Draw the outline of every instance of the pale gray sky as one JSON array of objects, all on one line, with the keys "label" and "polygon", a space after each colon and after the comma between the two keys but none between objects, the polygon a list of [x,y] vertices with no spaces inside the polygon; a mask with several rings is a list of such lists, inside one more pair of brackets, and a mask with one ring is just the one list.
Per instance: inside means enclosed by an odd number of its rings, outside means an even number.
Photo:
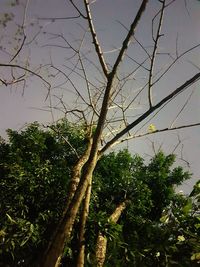
[{"label": "pale gray sky", "polygon": [[[16,23],[22,23],[24,15],[24,7],[26,3],[25,31],[27,38],[24,47],[19,55],[18,62],[30,61],[32,69],[37,68],[41,65],[48,64],[52,62],[68,74],[69,70],[63,65],[73,66],[69,64],[70,49],[46,46],[52,44],[63,46],[63,41],[53,38],[55,34],[61,34],[75,46],[79,43],[79,40],[83,34],[83,28],[88,29],[83,19],[75,20],[38,20],[38,18],[74,16],[78,14],[67,0],[23,0],[19,1],[22,5],[9,7],[10,0],[0,0],[2,14],[6,12],[14,12]],[[33,77],[28,80],[22,97],[22,84],[11,88],[0,85],[0,134],[4,136],[6,128],[20,129],[24,124],[36,121],[45,123],[53,120],[49,112],[39,110],[44,109],[50,104],[44,101],[47,92],[42,81]],[[131,22],[141,2],[140,0],[95,0],[92,5],[94,20],[100,42],[107,62],[113,63],[118,52],[109,53],[109,51],[119,49],[126,34],[126,28]],[[164,33],[159,46],[160,52],[170,53],[175,56],[177,46],[179,54],[195,45],[200,44],[200,2],[196,0],[176,0],[166,11],[162,32]],[[194,90],[188,105],[178,119],[175,125],[200,122],[200,86],[199,82],[173,101],[152,121],[157,128],[168,127],[186,100],[191,91]],[[158,100],[181,84],[199,71],[190,62],[200,67],[200,49],[195,49],[179,61],[166,76],[154,89],[154,98]],[[200,173],[199,161],[200,155],[200,127],[178,131],[183,145],[183,157],[189,162],[191,167],[190,171],[194,173],[193,181],[184,187],[185,191],[189,191],[195,180],[199,179]],[[129,147],[131,151],[145,155],[153,154],[151,141],[158,147],[162,144],[162,148],[168,153],[172,151],[178,142],[178,132],[159,134],[146,138],[130,141]],[[136,38],[148,49],[152,45],[151,32],[151,21],[158,8],[158,0],[150,0],[147,9],[136,34]],[[74,98],[71,86],[61,85],[63,77],[52,77],[44,67],[40,73],[54,86],[60,86],[51,93],[59,96],[63,93],[66,104],[71,104]],[[10,57],[5,53],[14,53],[13,49],[16,28],[12,21],[6,29],[2,29],[2,37],[1,41],[7,50],[0,51],[1,60],[5,63],[9,62]],[[145,79],[145,72],[140,70],[129,84],[135,89],[143,84]],[[130,50],[129,55],[140,62],[144,57],[144,52],[139,46]],[[89,79],[97,84],[100,77],[95,68],[87,64]],[[87,54],[91,47],[89,34],[83,44],[83,52],[93,61],[95,55],[91,52]],[[128,68],[134,67],[134,63],[127,59],[121,68],[122,74],[127,73]],[[82,93],[86,89],[81,80],[74,74],[73,78],[76,85]],[[166,55],[157,59],[157,67],[168,63],[170,57]],[[55,119],[61,115],[54,111]],[[140,100],[144,107],[146,102],[141,98]],[[176,151],[180,155],[182,145]],[[82,10],[81,1],[76,0],[79,5]],[[143,127],[145,131],[151,122]],[[131,91],[132,87],[126,89]]]}]

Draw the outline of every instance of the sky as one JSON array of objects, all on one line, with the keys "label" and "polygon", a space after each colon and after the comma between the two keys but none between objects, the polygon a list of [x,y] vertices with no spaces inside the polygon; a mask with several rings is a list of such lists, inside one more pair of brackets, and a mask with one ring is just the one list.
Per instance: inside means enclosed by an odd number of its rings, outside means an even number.
[{"label": "sky", "polygon": [[[61,97],[67,106],[82,106],[72,86],[63,75],[58,75],[56,71],[49,68],[51,63],[68,75],[76,60],[64,39],[70,42],[77,50],[81,39],[85,35],[81,49],[83,57],[88,57],[84,62],[90,82],[99,88],[103,85],[104,79],[98,69],[99,65],[92,46],[90,34],[84,34],[88,24],[82,19],[54,19],[78,15],[76,11],[68,0],[27,0],[18,0],[19,5],[11,6],[11,2],[17,2],[8,0],[0,0],[1,12],[0,17],[1,21],[6,12],[15,14],[14,18],[6,27],[0,26],[2,31],[0,56],[2,61],[7,64],[15,52],[14,48],[20,45],[22,39],[17,31],[17,25],[21,25],[24,20],[24,31],[26,35],[25,44],[13,63],[18,63],[24,66],[28,62],[31,69],[38,71],[52,86],[52,99],[54,108],[53,113],[49,111],[49,99],[46,99],[47,91],[45,84],[37,77],[29,77],[25,84],[19,83],[14,86],[0,86],[0,134],[4,137],[7,128],[19,130],[27,123],[38,121],[45,124],[57,119],[63,115],[58,104]],[[160,56],[156,59],[155,73],[159,75],[159,71],[170,63],[171,57],[178,55],[200,43],[200,2],[196,0],[177,0],[166,10],[162,30],[163,35],[160,40],[159,47]],[[141,1],[137,0],[97,0],[90,1],[93,20],[106,61],[111,67],[115,60],[128,28],[134,17]],[[185,192],[189,192],[194,182],[198,180],[200,176],[199,160],[200,156],[200,141],[199,137],[200,126],[188,129],[167,133],[151,135],[147,137],[135,139],[123,145],[128,147],[132,153],[139,153],[148,159],[154,154],[154,149],[162,148],[166,153],[170,153],[177,147],[175,151],[179,159],[177,164],[182,164],[187,170],[189,164],[193,177],[191,181],[184,184],[183,188]],[[155,117],[142,128],[141,132],[148,131],[149,124],[153,123],[157,129],[169,127],[190,96],[190,98],[187,105],[174,124],[179,125],[199,122],[200,106],[200,100],[199,81],[188,90],[174,100]],[[142,46],[136,41],[132,42],[131,47],[120,69],[120,74],[123,78],[129,71],[137,67],[133,60],[140,62],[146,59],[144,48],[148,51],[152,51],[152,19],[159,8],[159,0],[150,0],[135,36]],[[200,71],[200,48],[196,48],[179,60],[160,82],[156,84],[153,90],[154,101],[157,101]],[[147,78],[146,71],[141,67],[124,86],[124,96],[129,100],[144,84]],[[140,95],[134,107],[127,112],[128,122],[132,121],[134,117],[147,107],[146,92]],[[87,88],[80,75],[70,74],[75,87],[87,98]],[[10,70],[1,68],[0,76],[10,79]],[[82,12],[84,7],[81,0],[75,2]],[[20,71],[15,69],[15,75],[20,75]],[[92,65],[89,60],[96,62]],[[61,35],[65,38],[57,37]],[[145,68],[149,65],[145,63]]]}]

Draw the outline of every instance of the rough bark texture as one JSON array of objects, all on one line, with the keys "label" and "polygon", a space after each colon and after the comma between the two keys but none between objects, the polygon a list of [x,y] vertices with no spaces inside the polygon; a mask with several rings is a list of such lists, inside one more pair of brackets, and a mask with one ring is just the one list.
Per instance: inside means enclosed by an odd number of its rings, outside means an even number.
[{"label": "rough bark texture", "polygon": [[[96,266],[99,267],[103,267],[105,261],[107,246],[107,240],[106,236],[105,236],[100,232],[99,232],[97,240],[96,251]],[[128,202],[127,200],[119,204],[115,210],[111,215],[108,220],[114,223],[117,223],[124,209],[125,209]]]},{"label": "rough bark texture", "polygon": [[[60,221],[48,244],[47,248],[43,257],[44,258],[46,258],[46,254],[47,255],[50,248],[55,240],[56,235],[57,235],[61,228],[63,223],[63,219],[66,213],[69,206],[70,202],[72,199],[79,183],[80,181],[81,171],[84,165],[88,159],[92,144],[92,138],[90,138],[88,144],[88,146],[86,150],[83,155],[79,158],[77,162],[73,168],[72,173],[72,177],[70,183],[67,197],[65,207],[63,212],[63,216]],[[62,256],[62,251],[61,254],[59,256],[55,265],[55,267],[59,266]]]},{"label": "rough bark texture", "polygon": [[77,259],[77,263],[76,267],[84,267],[85,257],[85,228],[88,215],[89,211],[89,207],[91,194],[91,180],[88,186],[86,193],[86,196],[83,202],[83,207],[81,215],[81,222],[79,234],[79,253]]},{"label": "rough bark texture", "polygon": [[84,165],[87,161],[89,157],[92,144],[92,138],[90,138],[88,144],[88,146],[86,150],[82,156],[79,159],[74,167],[72,171],[72,179],[71,179],[68,191],[68,197],[67,195],[66,205],[63,214],[65,213],[69,205],[69,204],[73,197],[78,185],[80,181],[81,173],[81,171]]},{"label": "rough bark texture", "polygon": [[97,159],[97,152],[92,158],[90,157],[87,163],[84,165],[82,174],[81,179],[73,198],[59,226],[60,226],[53,241],[52,241],[50,246],[47,251],[43,260],[40,266],[43,267],[55,267],[58,257],[62,254],[65,244],[65,243],[69,242],[72,230],[76,216],[83,198],[85,195],[86,190],[88,186],[88,184],[91,180],[92,174],[96,165]]},{"label": "rough bark texture", "polygon": [[114,223],[118,223],[117,222],[119,219],[122,213],[126,207],[128,202],[128,200],[125,201],[118,205],[114,212],[113,212],[109,218],[109,222],[110,221]]},{"label": "rough bark texture", "polygon": [[100,232],[99,232],[97,240],[96,253],[96,266],[98,267],[102,267],[104,263],[106,254],[107,244],[107,238]]},{"label": "rough bark texture", "polygon": [[[107,85],[103,97],[102,103],[95,133],[92,141],[92,145],[91,150],[86,153],[88,155],[88,159],[86,163],[81,167],[80,172],[83,168],[80,181],[73,195],[65,212],[58,229],[45,254],[45,256],[42,262],[41,267],[54,267],[58,259],[62,253],[66,242],[68,242],[70,238],[75,219],[81,203],[85,195],[89,182],[91,181],[93,172],[99,158],[99,145],[101,140],[102,134],[105,124],[107,114],[109,106],[111,102],[111,98],[114,80],[117,74],[118,68],[124,56],[129,44],[130,40],[134,33],[136,27],[144,11],[147,4],[148,0],[143,0],[137,13],[137,14],[123,43],[118,56],[111,72],[107,75],[107,70],[101,54],[100,46],[96,37],[95,36],[95,32],[93,28],[92,19],[90,12],[88,0],[84,0],[88,23],[90,28],[90,32],[92,36],[97,55],[99,59],[101,66],[105,72],[107,80]],[[76,180],[78,178],[74,176],[72,179]]]}]

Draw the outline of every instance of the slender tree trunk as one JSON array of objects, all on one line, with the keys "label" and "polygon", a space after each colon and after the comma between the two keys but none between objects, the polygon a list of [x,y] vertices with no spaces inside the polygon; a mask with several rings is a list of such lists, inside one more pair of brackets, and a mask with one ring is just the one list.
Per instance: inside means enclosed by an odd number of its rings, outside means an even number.
[{"label": "slender tree trunk", "polygon": [[104,263],[106,255],[107,243],[107,238],[100,232],[99,232],[97,240],[96,249],[96,266],[98,267],[102,267]]},{"label": "slender tree trunk", "polygon": [[[64,217],[67,212],[70,202],[72,199],[74,195],[78,185],[80,181],[81,173],[81,171],[84,165],[87,161],[89,157],[92,144],[92,138],[90,138],[89,141],[88,146],[86,150],[83,154],[78,160],[74,167],[73,168],[72,173],[72,177],[69,186],[66,202],[64,209],[62,218],[61,219],[56,228],[56,229],[51,238],[49,241],[47,248],[43,257],[44,258],[46,258],[46,254],[47,255],[50,248],[55,240],[56,236],[60,230],[61,229],[63,229],[63,225],[62,227]],[[62,251],[57,260],[55,267],[58,267],[62,258]]]},{"label": "slender tree trunk", "polygon": [[[105,261],[107,246],[107,240],[106,236],[105,236],[100,232],[99,232],[97,240],[96,249],[96,266],[99,267],[103,267]],[[115,210],[111,215],[108,220],[109,221],[114,222],[112,223],[117,223],[122,213],[126,207],[128,202],[128,200],[125,201],[119,204]]]},{"label": "slender tree trunk", "polygon": [[57,232],[48,249],[48,250],[44,256],[43,260],[40,266],[43,267],[55,267],[57,260],[62,253],[64,248],[65,244],[69,242],[72,230],[76,216],[83,198],[85,195],[88,185],[91,180],[92,175],[98,159],[97,153],[96,153],[92,155],[92,156],[84,166],[80,182],[75,193],[73,198],[69,205],[69,206],[59,226],[59,228]]},{"label": "slender tree trunk", "polygon": [[62,257],[60,256],[59,256],[55,265],[55,267],[59,267],[60,266]]},{"label": "slender tree trunk", "polygon": [[89,157],[92,144],[92,138],[90,138],[89,141],[88,146],[86,150],[83,154],[79,159],[74,167],[72,171],[72,179],[71,179],[68,191],[68,193],[65,208],[63,214],[65,214],[66,210],[67,210],[71,200],[72,200],[73,197],[80,181],[81,173],[82,169],[84,165],[87,161]]},{"label": "slender tree trunk", "polygon": [[85,228],[88,215],[89,211],[89,207],[91,194],[91,180],[90,182],[87,189],[85,198],[83,202],[83,207],[81,215],[81,222],[79,236],[79,254],[78,254],[76,267],[84,267],[85,257]]},{"label": "slender tree trunk", "polygon": [[[123,58],[128,47],[131,38],[139,21],[140,21],[141,16],[145,9],[148,0],[143,0],[141,5],[136,16],[124,41],[115,63],[112,70],[108,75],[107,70],[100,49],[99,51],[100,46],[99,46],[93,26],[92,20],[90,12],[88,0],[84,0],[87,16],[88,21],[90,29],[93,39],[97,55],[99,56],[101,64],[104,68],[107,80],[107,84],[105,90],[103,98],[97,125],[94,135],[91,149],[88,154],[89,158],[83,169],[85,172],[82,176],[82,180],[79,184],[77,189],[65,213],[65,215],[57,232],[54,239],[51,243],[46,253],[44,262],[41,267],[55,267],[55,263],[62,252],[66,241],[68,241],[70,237],[75,218],[87,188],[88,183],[92,177],[93,171],[96,165],[99,155],[104,153],[98,154],[98,149],[104,127],[109,106],[111,102],[112,89],[119,65]],[[110,141],[114,142],[116,140],[114,138]]]}]

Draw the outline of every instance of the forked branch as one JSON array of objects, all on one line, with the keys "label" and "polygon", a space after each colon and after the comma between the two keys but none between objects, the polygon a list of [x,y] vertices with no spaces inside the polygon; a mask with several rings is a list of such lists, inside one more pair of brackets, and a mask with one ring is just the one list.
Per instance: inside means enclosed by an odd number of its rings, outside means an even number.
[{"label": "forked branch", "polygon": [[[149,75],[148,84],[148,97],[150,109],[152,106],[152,82],[154,66],[157,52],[158,44],[158,42],[160,38],[162,35],[160,34],[161,32],[161,30],[163,18],[165,7],[165,1],[166,0],[162,1],[162,7],[160,12],[160,16],[157,30],[156,37],[152,36],[153,40],[154,40],[154,44],[153,53],[151,59]],[[157,16],[155,16],[152,22],[152,32],[153,30],[153,23],[156,17]],[[153,36],[153,33],[152,34]]]},{"label": "forked branch", "polygon": [[[44,79],[41,75],[31,70],[26,67],[21,66],[16,64],[8,64],[0,63],[0,67],[7,67],[14,68],[18,69],[17,68],[25,71],[26,72],[27,72],[39,78],[47,84],[49,90],[51,86],[51,85],[48,81]],[[11,83],[8,83],[4,80],[1,79],[1,80],[4,85],[8,85]]]},{"label": "forked branch", "polygon": [[91,36],[92,34],[93,43],[95,47],[96,52],[103,71],[106,77],[108,76],[108,68],[104,58],[103,53],[101,49],[101,47],[98,40],[96,32],[94,27],[92,18],[90,9],[89,2],[88,0],[84,0],[85,7],[87,15],[87,18],[89,25]]},{"label": "forked branch", "polygon": [[138,118],[130,124],[117,134],[101,149],[100,153],[104,153],[107,149],[114,145],[120,138],[126,134],[137,125],[147,118],[150,114],[151,114],[156,110],[175,97],[189,87],[200,79],[200,73],[197,73],[197,74],[180,86],[167,96],[165,97],[159,102],[154,106],[153,106],[150,108]]},{"label": "forked branch", "polygon": [[123,42],[121,49],[116,60],[112,70],[111,75],[112,76],[114,77],[116,74],[116,73],[121,61],[122,61],[126,51],[127,51],[130,41],[140,20],[142,15],[145,10],[146,6],[148,2],[148,0],[143,0],[141,5],[137,13],[135,18],[130,27],[130,29],[126,37]]},{"label": "forked branch", "polygon": [[188,128],[199,126],[200,126],[200,122],[198,123],[184,125],[173,127],[169,127],[161,129],[156,129],[153,131],[151,131],[144,133],[135,135],[127,136],[128,137],[123,139],[116,141],[115,145],[116,144],[119,144],[132,139],[143,137],[153,134],[165,132],[178,130]]},{"label": "forked branch", "polygon": [[[111,102],[111,98],[113,83],[115,78],[117,74],[117,70],[121,62],[130,42],[131,38],[134,33],[135,29],[138,24],[147,4],[148,0],[143,0],[143,1],[139,9],[133,22],[130,27],[130,29],[125,39],[124,40],[122,47],[117,58],[112,70],[108,76],[107,77],[107,85],[104,93],[103,100],[99,117],[95,134],[94,135],[93,143],[93,147],[91,150],[92,154],[97,152],[98,148],[98,145],[101,139],[101,135],[104,127],[109,106]],[[89,8],[88,1],[89,0],[84,0],[85,4],[87,3],[86,8]],[[97,35],[94,35],[93,29],[91,29],[91,34],[93,35],[93,39]],[[96,40],[94,43],[96,49],[97,49],[97,45]],[[99,57],[102,54],[99,54],[98,50],[96,50],[96,51]],[[92,23],[92,21],[90,18],[90,23]],[[98,48],[99,50],[99,45],[98,44]],[[93,26],[93,24],[90,25]],[[90,156],[93,157],[93,155]]]}]

